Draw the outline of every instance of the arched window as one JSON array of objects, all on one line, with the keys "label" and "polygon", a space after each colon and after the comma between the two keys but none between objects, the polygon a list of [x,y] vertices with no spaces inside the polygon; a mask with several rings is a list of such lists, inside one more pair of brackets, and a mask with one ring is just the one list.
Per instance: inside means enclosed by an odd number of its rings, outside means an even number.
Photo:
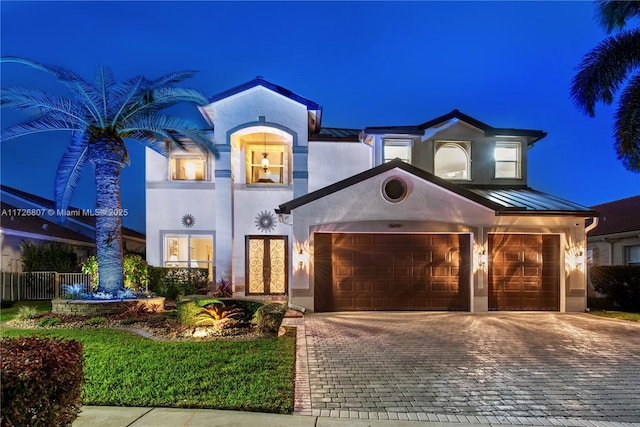
[{"label": "arched window", "polygon": [[453,179],[466,180],[470,179],[470,166],[469,143],[461,142],[443,142],[437,143],[434,164],[434,174],[439,177],[447,179]]}]

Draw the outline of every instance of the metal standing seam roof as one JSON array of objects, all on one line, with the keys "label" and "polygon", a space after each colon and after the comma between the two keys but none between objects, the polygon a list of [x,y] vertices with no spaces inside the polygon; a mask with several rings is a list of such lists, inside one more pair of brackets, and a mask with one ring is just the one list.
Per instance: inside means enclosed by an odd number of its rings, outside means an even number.
[{"label": "metal standing seam roof", "polygon": [[357,129],[341,128],[337,128],[323,127],[316,133],[309,135],[311,140],[321,141],[326,140],[345,140],[359,142],[359,135],[361,131]]},{"label": "metal standing seam roof", "polygon": [[573,212],[574,213],[583,212],[590,216],[597,216],[597,212],[587,207],[565,200],[561,198],[538,191],[528,187],[481,187],[465,186],[465,188],[474,193],[509,210],[531,212],[547,214],[552,213],[552,214]]}]

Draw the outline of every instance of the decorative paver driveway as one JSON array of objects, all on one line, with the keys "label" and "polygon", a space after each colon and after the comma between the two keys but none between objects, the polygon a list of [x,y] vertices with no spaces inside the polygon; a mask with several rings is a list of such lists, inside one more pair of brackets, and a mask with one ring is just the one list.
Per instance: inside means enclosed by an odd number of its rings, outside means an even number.
[{"label": "decorative paver driveway", "polygon": [[[605,425],[604,421],[623,423],[640,423],[640,324],[605,319],[585,314],[539,313],[402,313],[348,313],[306,314],[304,322],[307,351],[306,357],[310,398],[305,409],[304,389],[298,388],[296,410],[322,416],[518,424]],[[299,371],[305,360],[298,364]]]}]

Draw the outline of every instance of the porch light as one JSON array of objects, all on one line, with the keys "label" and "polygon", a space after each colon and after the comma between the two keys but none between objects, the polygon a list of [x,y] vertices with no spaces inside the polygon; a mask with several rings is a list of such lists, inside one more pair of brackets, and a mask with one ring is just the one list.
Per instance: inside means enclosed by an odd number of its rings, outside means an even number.
[{"label": "porch light", "polygon": [[262,168],[265,173],[268,171],[270,163],[269,162],[268,157],[267,159],[268,153],[266,152],[263,153],[263,159],[261,160],[261,164]]},{"label": "porch light", "polygon": [[487,263],[488,258],[486,253],[487,252],[483,250],[483,251],[479,253],[478,258],[478,263],[479,267],[482,267],[486,265]]},{"label": "porch light", "polygon": [[264,142],[264,146],[263,159],[261,160],[261,164],[262,168],[265,173],[268,171],[269,165],[268,155],[267,151],[266,142],[266,133],[263,133]]},{"label": "porch light", "polygon": [[295,270],[306,270],[308,266],[309,260],[309,248],[307,242],[294,242],[293,249],[293,266]]}]

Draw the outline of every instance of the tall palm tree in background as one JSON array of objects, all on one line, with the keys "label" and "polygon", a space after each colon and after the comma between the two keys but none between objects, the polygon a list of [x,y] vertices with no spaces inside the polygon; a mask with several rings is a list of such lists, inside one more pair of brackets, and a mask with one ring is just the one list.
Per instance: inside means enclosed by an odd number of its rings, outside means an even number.
[{"label": "tall palm tree in background", "polygon": [[640,172],[640,71],[640,28],[623,30],[629,19],[640,17],[640,1],[614,1],[606,0],[597,2],[597,15],[603,28],[610,34],[615,30],[619,32],[609,36],[588,53],[584,57],[572,82],[571,95],[576,105],[590,116],[595,116],[595,103],[601,102],[607,105],[613,103],[616,92],[623,87],[614,118],[614,147],[625,168],[634,172]]},{"label": "tall palm tree in background", "polygon": [[65,131],[71,134],[70,143],[58,166],[55,181],[55,201],[58,209],[66,210],[82,169],[88,160],[94,167],[96,188],[96,241],[100,290],[114,294],[124,289],[121,222],[120,171],[129,161],[125,140],[137,141],[164,155],[174,148],[184,146],[184,137],[217,156],[216,148],[198,125],[186,119],[160,112],[181,102],[203,105],[208,101],[198,91],[173,86],[194,75],[193,71],[174,72],[152,81],[140,75],[121,82],[116,81],[111,70],[105,67],[98,67],[93,83],[62,67],[45,65],[17,57],[2,57],[0,62],[22,64],[51,74],[70,91],[70,96],[58,96],[35,89],[19,88],[3,88],[0,94],[0,106],[33,111],[36,116],[1,131],[2,142],[25,136],[55,131]]}]

